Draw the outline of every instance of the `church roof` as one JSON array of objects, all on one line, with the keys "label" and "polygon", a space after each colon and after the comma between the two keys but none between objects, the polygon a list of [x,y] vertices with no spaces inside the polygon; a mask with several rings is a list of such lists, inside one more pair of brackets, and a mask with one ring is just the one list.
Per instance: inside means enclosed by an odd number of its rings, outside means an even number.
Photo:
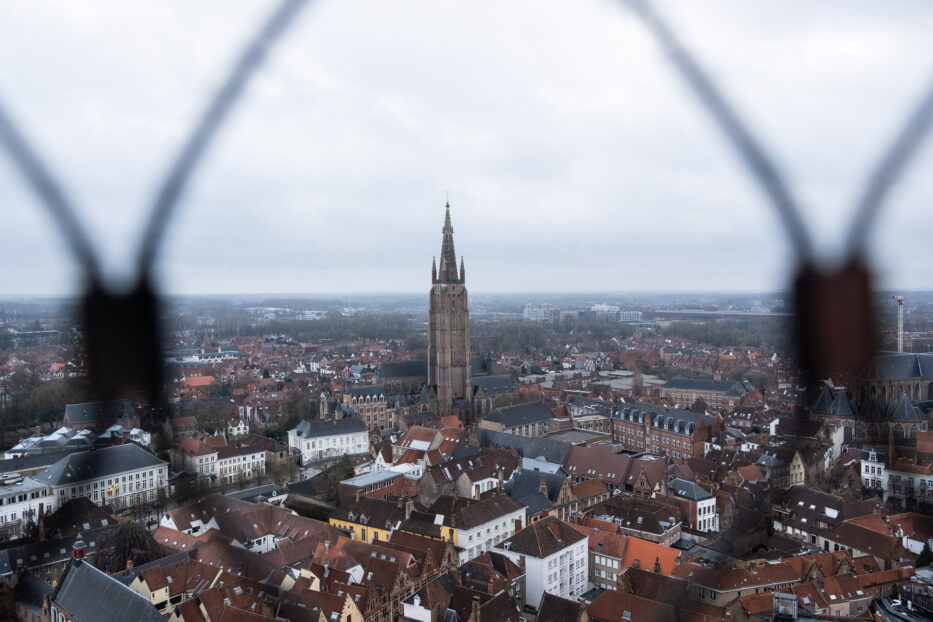
[{"label": "church roof", "polygon": [[442,231],[443,235],[440,263],[437,275],[437,283],[462,283],[457,272],[457,265],[456,256],[453,239],[453,228],[451,223],[449,202],[446,206],[445,221]]}]

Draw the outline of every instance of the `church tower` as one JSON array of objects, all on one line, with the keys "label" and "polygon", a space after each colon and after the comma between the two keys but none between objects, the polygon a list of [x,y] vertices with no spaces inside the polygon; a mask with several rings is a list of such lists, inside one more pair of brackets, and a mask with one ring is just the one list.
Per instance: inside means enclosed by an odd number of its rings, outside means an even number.
[{"label": "church tower", "polygon": [[449,202],[446,206],[440,264],[432,264],[432,285],[430,296],[428,351],[428,384],[436,388],[439,415],[449,413],[451,405],[456,401],[465,399],[468,405],[471,391],[468,296],[465,284],[465,273],[462,257],[458,274],[449,206]]}]

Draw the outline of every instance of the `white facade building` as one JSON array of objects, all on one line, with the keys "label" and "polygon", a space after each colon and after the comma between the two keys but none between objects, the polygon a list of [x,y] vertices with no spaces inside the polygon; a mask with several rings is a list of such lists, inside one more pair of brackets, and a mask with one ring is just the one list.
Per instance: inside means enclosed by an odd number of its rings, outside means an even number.
[{"label": "white facade building", "polygon": [[34,477],[40,483],[50,486],[59,505],[71,499],[85,497],[100,505],[110,505],[117,508],[129,507],[155,500],[159,490],[167,490],[168,464],[137,445],[129,443],[95,450],[70,454]]},{"label": "white facade building", "polygon": [[58,508],[57,499],[50,487],[34,479],[17,474],[11,474],[0,477],[0,534],[13,538],[19,537],[26,523],[32,522],[37,523],[40,516],[54,512]]},{"label": "white facade building", "polygon": [[320,421],[304,421],[288,432],[288,444],[290,450],[300,452],[302,464],[347,455],[369,454],[369,435],[365,422],[357,417],[347,417],[343,419]]},{"label": "white facade building", "polygon": [[557,312],[550,303],[527,303],[523,310],[523,319],[528,321],[541,322],[553,322],[557,316]]},{"label": "white facade building", "polygon": [[217,454],[217,474],[221,480],[230,483],[234,483],[241,479],[251,479],[261,475],[266,471],[265,458],[265,451],[259,446],[246,445],[248,446],[227,446],[219,448]]},{"label": "white facade building", "polygon": [[494,547],[495,551],[505,555],[518,565],[523,555],[525,559],[526,577],[526,603],[539,603],[544,591],[574,601],[588,589],[589,559],[586,537],[555,518],[547,518],[532,524]]}]

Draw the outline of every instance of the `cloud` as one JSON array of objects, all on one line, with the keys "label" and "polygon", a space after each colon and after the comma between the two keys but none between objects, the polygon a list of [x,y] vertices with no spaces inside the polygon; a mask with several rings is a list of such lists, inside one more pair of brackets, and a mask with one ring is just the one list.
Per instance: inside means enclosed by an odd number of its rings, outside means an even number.
[{"label": "cloud", "polygon": [[[158,269],[167,290],[184,293],[361,291],[421,291],[427,288],[431,257],[439,252],[445,193],[451,193],[457,251],[465,256],[471,290],[770,290],[785,285],[793,258],[779,221],[717,130],[622,3],[496,2],[412,1],[387,3],[333,0],[310,5],[257,76],[198,172],[168,232]],[[149,199],[161,173],[268,4],[240,1],[217,3],[123,3],[112,0],[71,5],[42,1],[0,7],[0,95],[67,183],[115,279],[130,273]],[[774,153],[803,202],[819,250],[828,257],[837,251],[863,178],[933,74],[933,9],[921,2],[824,4],[717,0],[703,3],[660,2],[660,7]],[[0,165],[2,293],[54,293],[73,290],[75,273],[68,250],[6,162]],[[924,263],[922,230],[932,189],[930,149],[924,149],[895,195],[872,239],[872,251],[885,285],[930,288],[933,281]]]}]

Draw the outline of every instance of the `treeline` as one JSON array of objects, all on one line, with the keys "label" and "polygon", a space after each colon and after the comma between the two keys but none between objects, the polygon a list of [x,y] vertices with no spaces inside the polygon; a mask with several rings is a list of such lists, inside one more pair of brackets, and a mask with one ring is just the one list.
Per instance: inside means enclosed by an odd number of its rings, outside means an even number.
[{"label": "treeline", "polygon": [[65,406],[70,403],[79,403],[92,400],[91,393],[85,378],[68,378],[66,379],[54,379],[46,382],[26,383],[11,387],[4,407],[0,408],[0,425],[6,431],[29,427],[54,425],[64,417]]},{"label": "treeline", "polygon": [[663,334],[668,337],[679,337],[718,347],[763,347],[783,351],[790,350],[793,342],[793,328],[790,320],[767,319],[757,319],[755,320],[722,320],[714,322],[698,322],[674,321],[663,329]]}]

